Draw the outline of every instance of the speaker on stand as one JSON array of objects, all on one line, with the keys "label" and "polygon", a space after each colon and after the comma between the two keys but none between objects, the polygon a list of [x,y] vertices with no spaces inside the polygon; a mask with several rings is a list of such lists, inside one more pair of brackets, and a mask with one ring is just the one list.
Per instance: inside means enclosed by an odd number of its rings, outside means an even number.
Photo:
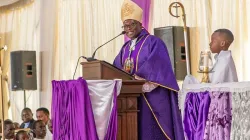
[{"label": "speaker on stand", "polygon": [[[154,28],[154,35],[161,39],[164,42],[167,47],[169,54],[169,55],[171,62],[172,68],[175,74],[176,78],[176,79],[181,81],[184,80],[185,76],[187,75],[186,60],[185,48],[184,31],[182,26],[166,26],[168,27],[164,27]],[[187,28],[188,30],[188,43],[189,41],[189,28]]]},{"label": "speaker on stand", "polygon": [[11,87],[12,91],[24,90],[24,107],[26,107],[26,90],[37,90],[37,83],[36,64],[36,52],[34,51],[15,51],[11,52]]}]

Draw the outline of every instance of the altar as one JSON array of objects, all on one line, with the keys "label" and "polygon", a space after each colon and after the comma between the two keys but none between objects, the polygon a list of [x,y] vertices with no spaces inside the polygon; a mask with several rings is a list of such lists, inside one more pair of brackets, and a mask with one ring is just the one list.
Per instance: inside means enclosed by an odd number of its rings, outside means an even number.
[{"label": "altar", "polygon": [[186,139],[191,139],[195,137],[197,140],[210,139],[236,140],[241,139],[250,139],[250,108],[250,82],[234,82],[232,83],[210,84],[209,83],[203,84],[184,84],[182,89],[179,93],[179,107],[181,111],[183,123],[185,134]]}]

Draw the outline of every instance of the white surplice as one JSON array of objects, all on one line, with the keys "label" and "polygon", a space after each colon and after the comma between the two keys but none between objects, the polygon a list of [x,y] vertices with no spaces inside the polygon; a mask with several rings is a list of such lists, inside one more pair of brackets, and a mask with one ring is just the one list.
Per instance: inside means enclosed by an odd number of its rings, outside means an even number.
[{"label": "white surplice", "polygon": [[227,51],[222,51],[218,54],[215,55],[215,63],[212,70],[212,73],[209,74],[209,79],[211,83],[215,84],[219,83],[232,82],[238,82],[238,79],[235,64],[231,54],[231,51],[229,50]]}]

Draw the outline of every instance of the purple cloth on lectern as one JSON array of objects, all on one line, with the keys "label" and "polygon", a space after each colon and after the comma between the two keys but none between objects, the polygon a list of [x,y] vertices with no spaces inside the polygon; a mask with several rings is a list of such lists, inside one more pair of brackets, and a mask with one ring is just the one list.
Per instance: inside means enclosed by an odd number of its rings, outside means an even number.
[{"label": "purple cloth on lectern", "polygon": [[206,123],[210,102],[211,101],[210,99],[209,92],[207,91],[205,92],[190,92],[186,95],[184,113],[184,120],[183,118],[184,129],[187,140],[203,140]]},{"label": "purple cloth on lectern", "polygon": [[109,122],[107,132],[105,138],[105,140],[116,140],[117,138],[117,114],[118,116],[117,111],[117,81],[114,88],[113,101],[113,106]]},{"label": "purple cloth on lectern", "polygon": [[53,87],[52,95],[52,109],[53,129],[53,140],[98,140],[92,107],[89,95],[88,87],[86,81],[81,78],[77,80],[61,81],[52,81],[52,89]]},{"label": "purple cloth on lectern", "polygon": [[[142,45],[140,51],[135,55],[131,54],[136,60],[138,65],[134,66],[134,73],[130,74],[135,74],[149,81],[159,84],[159,86],[151,92],[145,94],[146,98],[151,106],[153,111],[153,114],[151,111],[143,96],[140,96],[138,105],[140,110],[139,115],[139,140],[163,140],[167,139],[167,138],[162,131],[163,130],[172,140],[184,140],[184,135],[181,118],[180,112],[178,108],[178,102],[176,90],[177,91],[179,90],[175,76],[173,72],[168,52],[166,47],[163,41],[156,37],[151,35],[144,29],[143,29],[138,38],[143,37],[147,39],[140,39],[145,40],[144,44],[142,43],[137,43]],[[125,62],[124,55],[126,52],[126,47],[132,42],[128,40],[123,46],[121,50],[115,59],[113,64],[118,68],[123,70],[124,60]],[[162,128],[162,130],[161,129],[153,115],[154,113]],[[140,45],[136,45],[136,47],[140,47]]]},{"label": "purple cloth on lectern", "polygon": [[210,94],[211,99],[211,103],[209,108],[208,117],[206,124],[204,138],[204,140],[230,140],[231,125],[232,119],[232,107],[231,103],[232,103],[231,97],[231,93],[230,92],[218,91],[212,91]]},{"label": "purple cloth on lectern", "polygon": [[[149,22],[151,7],[151,0],[131,0],[134,2],[143,10],[142,21],[142,25],[147,31],[149,26]],[[125,35],[125,41],[128,41],[129,39],[129,37],[128,39]]]}]

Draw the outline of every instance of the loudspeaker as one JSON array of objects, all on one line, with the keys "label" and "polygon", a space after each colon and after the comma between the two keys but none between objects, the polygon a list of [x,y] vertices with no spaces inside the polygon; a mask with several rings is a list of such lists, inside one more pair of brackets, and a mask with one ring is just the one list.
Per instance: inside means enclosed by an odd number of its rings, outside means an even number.
[{"label": "loudspeaker", "polygon": [[12,90],[36,90],[37,88],[37,83],[36,64],[36,52],[34,51],[15,51],[11,52],[11,86]]},{"label": "loudspeaker", "polygon": [[[167,47],[169,54],[173,70],[175,74],[177,80],[184,80],[185,76],[187,75],[186,60],[185,48],[184,31],[183,27],[179,26],[168,26],[166,27],[154,28],[154,35],[158,37],[163,40],[163,41]],[[188,29],[188,43],[189,41],[189,27]]]}]

